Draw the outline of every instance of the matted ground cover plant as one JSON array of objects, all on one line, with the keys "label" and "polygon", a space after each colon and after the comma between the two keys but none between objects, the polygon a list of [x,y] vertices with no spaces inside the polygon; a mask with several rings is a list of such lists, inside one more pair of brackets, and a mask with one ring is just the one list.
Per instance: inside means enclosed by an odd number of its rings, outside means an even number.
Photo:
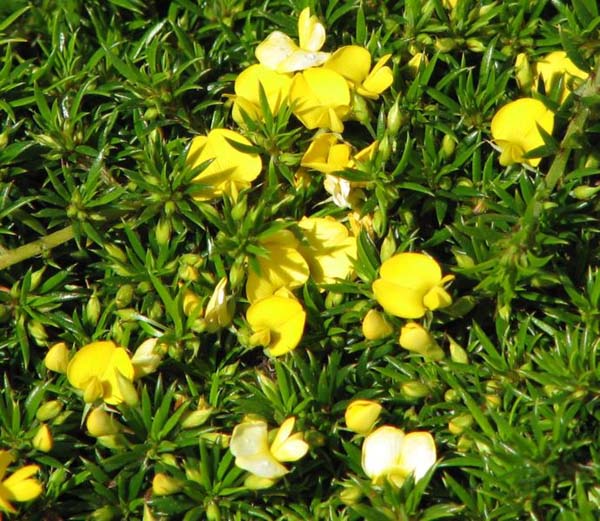
[{"label": "matted ground cover plant", "polygon": [[600,509],[599,231],[600,151],[600,11],[595,0],[545,1],[408,0],[399,2],[192,0],[155,1],[3,0],[0,11],[0,520],[339,520],[593,520]]}]

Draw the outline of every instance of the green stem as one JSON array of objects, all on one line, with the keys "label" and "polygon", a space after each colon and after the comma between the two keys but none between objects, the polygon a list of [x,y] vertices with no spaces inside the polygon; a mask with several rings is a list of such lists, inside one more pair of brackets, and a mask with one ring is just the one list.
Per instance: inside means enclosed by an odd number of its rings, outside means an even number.
[{"label": "green stem", "polygon": [[60,230],[52,233],[28,244],[3,252],[0,256],[0,271],[13,265],[35,256],[43,253],[70,240],[74,237],[74,230],[72,224]]}]

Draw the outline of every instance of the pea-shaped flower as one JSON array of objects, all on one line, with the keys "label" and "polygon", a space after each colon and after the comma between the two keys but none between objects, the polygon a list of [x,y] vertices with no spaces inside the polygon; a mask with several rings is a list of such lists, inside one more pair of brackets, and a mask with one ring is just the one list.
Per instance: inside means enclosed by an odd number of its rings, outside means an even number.
[{"label": "pea-shaped flower", "polygon": [[274,31],[256,48],[255,55],[261,64],[277,72],[291,72],[321,65],[329,58],[330,54],[320,51],[325,41],[326,34],[325,29],[316,16],[310,14],[310,8],[306,7],[301,13],[298,22],[299,46],[287,35],[279,31]]},{"label": "pea-shaped flower", "polygon": [[455,277],[451,275],[443,277],[439,264],[432,258],[420,253],[405,252],[395,255],[384,262],[380,269],[380,278],[375,280],[372,287],[375,297],[384,310],[393,315],[408,319],[420,318],[429,310],[433,310],[450,305],[452,301],[451,297],[444,288],[444,285]]},{"label": "pea-shaped flower", "polygon": [[261,64],[254,64],[243,71],[236,77],[234,88],[235,92],[232,116],[235,122],[241,126],[246,125],[241,113],[245,112],[252,120],[261,121],[265,118],[261,108],[260,95],[260,87],[262,86],[271,114],[277,114],[281,108],[287,101],[292,79],[291,74],[284,74],[276,72]]},{"label": "pea-shaped flower", "polygon": [[198,166],[207,161],[212,161],[192,181],[203,186],[193,196],[199,200],[210,200],[225,194],[235,199],[241,190],[249,188],[260,173],[262,168],[262,162],[260,156],[256,153],[238,149],[232,143],[237,143],[244,147],[251,147],[252,143],[242,135],[232,130],[219,128],[210,131],[208,135],[195,137],[190,146],[186,160],[187,164],[193,168]]},{"label": "pea-shaped flower", "polygon": [[345,78],[335,71],[323,68],[312,68],[296,74],[292,82],[289,100],[294,114],[307,129],[323,128],[342,133],[344,127],[342,120],[349,112],[351,99],[349,87]]},{"label": "pea-shaped flower", "polygon": [[347,407],[345,411],[345,421],[348,429],[359,434],[366,434],[372,429],[380,415],[383,406],[373,400],[358,399],[352,401]]},{"label": "pea-shaped flower", "polygon": [[302,339],[306,318],[306,313],[299,302],[293,296],[289,298],[277,295],[273,295],[252,303],[248,310],[246,317],[253,332],[249,342],[253,345],[263,345],[266,349],[266,353],[271,356],[280,356],[294,349]]},{"label": "pea-shaped flower", "polygon": [[132,381],[134,377],[134,367],[126,350],[110,341],[97,341],[83,347],[73,356],[67,368],[67,377],[71,385],[83,392],[84,400],[91,403],[98,399],[102,399],[108,404],[117,405],[125,401],[129,403],[132,389]]},{"label": "pea-shaped flower", "polygon": [[27,465],[13,472],[9,477],[5,478],[6,471],[9,465],[14,462],[14,457],[9,451],[1,450],[0,453],[0,512],[16,513],[16,510],[11,503],[12,501],[21,502],[25,502],[34,499],[40,495],[42,491],[42,486],[37,479],[31,477],[39,471],[38,465]]},{"label": "pea-shaped flower", "polygon": [[391,68],[386,65],[392,54],[388,54],[379,59],[371,71],[371,56],[368,50],[362,47],[355,45],[351,45],[342,47],[335,51],[329,60],[325,63],[324,67],[336,71],[350,81],[353,88],[356,92],[362,96],[373,99],[377,99],[382,92],[389,88],[393,81],[393,74]]},{"label": "pea-shaped flower", "polygon": [[308,246],[300,246],[300,251],[309,264],[311,275],[317,284],[330,284],[342,279],[346,279],[352,276],[354,272],[353,264],[357,254],[357,245],[356,238],[350,235],[346,226],[331,217],[303,217],[298,224],[307,240]]},{"label": "pea-shaped flower", "polygon": [[259,241],[259,245],[266,250],[266,254],[256,257],[259,270],[258,272],[251,268],[249,271],[246,286],[246,293],[248,300],[252,302],[271,295],[281,288],[292,289],[299,287],[307,281],[309,274],[309,267],[303,256],[298,252],[299,242],[291,231],[283,229],[271,234]]},{"label": "pea-shaped flower", "polygon": [[385,479],[396,487],[401,487],[408,476],[413,474],[416,482],[422,478],[434,464],[437,456],[434,438],[427,432],[414,432],[406,434],[400,429],[386,425],[375,430],[365,438],[362,447],[362,468],[375,485],[381,485]]},{"label": "pea-shaped flower", "polygon": [[531,98],[522,98],[504,105],[494,116],[491,123],[491,131],[493,139],[501,151],[499,161],[501,165],[506,166],[516,163],[525,163],[534,167],[539,164],[542,158],[523,158],[525,154],[544,145],[544,140],[538,126],[551,135],[554,125],[554,113],[545,106],[541,101]]},{"label": "pea-shaped flower", "polygon": [[590,75],[577,67],[568,57],[565,51],[555,51],[544,56],[541,60],[536,63],[535,67],[538,83],[540,78],[544,85],[545,91],[548,95],[557,82],[562,79],[563,83],[561,94],[561,102],[565,99],[572,90],[577,80],[585,80]]},{"label": "pea-shaped flower", "polygon": [[235,427],[232,434],[229,447],[235,458],[235,464],[239,467],[257,477],[269,481],[263,482],[263,486],[272,484],[290,471],[281,462],[293,462],[299,460],[307,453],[309,446],[304,440],[302,433],[292,434],[295,423],[295,417],[290,417],[284,421],[280,428],[276,431],[273,441],[269,444],[269,433],[267,423],[262,420],[246,420]]}]

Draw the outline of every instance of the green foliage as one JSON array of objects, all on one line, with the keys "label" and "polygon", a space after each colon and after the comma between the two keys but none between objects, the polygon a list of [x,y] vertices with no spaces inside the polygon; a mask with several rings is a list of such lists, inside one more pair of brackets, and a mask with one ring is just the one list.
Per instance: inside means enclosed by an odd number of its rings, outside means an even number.
[{"label": "green foliage", "polygon": [[[244,286],[247,274],[266,253],[263,240],[284,228],[301,239],[296,222],[308,214],[346,219],[348,211],[327,203],[322,174],[310,171],[306,185],[296,178],[311,137],[287,109],[272,114],[264,90],[259,93],[264,122],[244,114],[245,133],[264,162],[262,177],[237,197],[200,201],[201,185],[191,182],[210,162],[193,169],[185,161],[191,138],[219,127],[234,128],[230,113],[233,82],[241,70],[255,62],[254,49],[273,29],[297,37],[298,4],[290,1],[111,0],[107,2],[8,0],[0,3],[0,265],[0,369],[0,450],[11,450],[21,463],[39,464],[44,493],[33,503],[21,505],[17,519],[148,519],[148,508],[157,519],[290,520],[593,519],[600,505],[599,379],[600,287],[598,226],[600,12],[595,0],[480,2],[460,0],[450,9],[443,0],[384,2],[307,2],[327,27],[326,51],[352,44],[365,46],[376,59],[390,52],[395,83],[375,102],[367,102],[368,125],[348,121],[343,137],[359,150],[377,138],[381,146],[371,161],[339,174],[365,189],[360,215],[371,220],[357,235],[356,279],[318,286],[312,279],[297,291],[308,315],[304,337],[295,352],[273,359],[251,346]],[[399,349],[396,336],[367,341],[360,330],[363,317],[376,303],[371,288],[383,260],[401,251],[426,251],[456,277],[450,289],[455,304],[426,317],[426,324],[446,353],[451,338],[466,350],[468,364],[449,356],[437,363]],[[62,375],[46,370],[43,360],[49,347],[62,340],[75,349],[95,340],[112,340],[132,352],[145,340],[157,336],[164,355],[159,370],[135,382],[140,404],[109,407],[124,427],[112,444],[88,435],[84,418],[90,409]],[[558,49],[591,77],[561,104],[560,85],[534,94],[556,112],[556,128],[534,155],[544,156],[539,168],[501,167],[490,134],[490,121],[501,105],[522,95],[515,80],[514,59],[523,51],[532,63]],[[380,423],[433,433],[439,460],[422,480],[409,479],[401,489],[371,484],[361,467],[361,440],[346,429],[343,418],[347,404],[356,397],[378,400],[385,408]],[[273,427],[292,415],[311,448],[271,489],[252,491],[227,446],[233,429],[247,415],[260,415]],[[220,278],[227,277],[232,324],[211,331],[201,313],[186,310],[186,294],[194,292],[204,310]],[[48,454],[34,448],[33,439],[42,422],[35,413],[53,399],[62,409],[48,421],[55,443]],[[175,495],[152,494],[152,479],[161,472],[182,484]],[[205,422],[188,428],[183,422],[202,401],[211,411]],[[473,421],[460,432],[448,425],[461,416]],[[407,62],[420,51],[428,57],[415,71]],[[62,230],[64,239],[27,246]],[[388,317],[396,332],[403,321]]]}]

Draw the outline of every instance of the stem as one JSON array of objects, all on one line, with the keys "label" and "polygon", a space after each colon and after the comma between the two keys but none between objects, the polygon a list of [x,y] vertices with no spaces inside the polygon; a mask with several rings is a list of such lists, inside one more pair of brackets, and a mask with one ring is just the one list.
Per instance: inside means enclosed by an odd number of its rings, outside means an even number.
[{"label": "stem", "polygon": [[30,243],[16,248],[12,250],[8,250],[0,254],[0,270],[4,269],[25,260],[45,252],[70,240],[74,237],[74,230],[72,224],[58,231],[57,231]]}]

